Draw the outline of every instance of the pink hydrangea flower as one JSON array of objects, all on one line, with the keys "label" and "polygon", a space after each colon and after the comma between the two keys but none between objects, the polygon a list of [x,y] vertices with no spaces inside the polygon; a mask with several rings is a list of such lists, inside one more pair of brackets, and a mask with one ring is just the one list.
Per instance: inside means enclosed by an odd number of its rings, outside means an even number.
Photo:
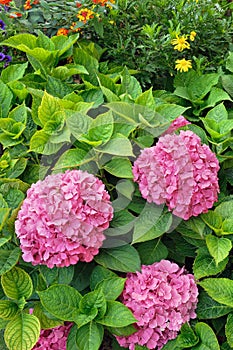
[{"label": "pink hydrangea flower", "polygon": [[149,203],[166,204],[170,210],[177,216],[187,221],[192,216],[197,216],[208,211],[217,200],[217,196],[219,191],[218,178],[217,174],[219,169],[219,164],[215,154],[210,149],[207,145],[202,145],[199,137],[191,131],[185,131],[181,130],[179,135],[175,134],[168,134],[159,138],[159,140],[155,146],[143,150],[135,162],[133,167],[134,181],[138,183],[142,195]]},{"label": "pink hydrangea flower", "polygon": [[149,349],[161,349],[170,339],[174,339],[183,324],[196,317],[195,311],[198,300],[198,289],[193,275],[188,273],[184,268],[180,268],[178,265],[167,260],[163,260],[150,265],[142,265],[141,272],[131,273],[127,273],[127,278],[122,296],[122,301],[132,312],[135,317],[138,321],[135,326],[138,332],[125,337],[116,337],[120,345],[124,347],[129,347],[130,350],[134,350],[136,345],[146,346]]},{"label": "pink hydrangea flower", "polygon": [[54,328],[43,330],[41,330],[39,339],[35,346],[34,346],[32,350],[66,350],[66,344],[68,335],[72,326],[72,323],[66,323],[66,324],[62,326],[58,326]]},{"label": "pink hydrangea flower", "polygon": [[177,130],[180,128],[185,126],[192,123],[190,123],[190,122],[181,115],[175,119],[171,124],[167,130],[163,133],[163,135],[175,133],[173,132]]},{"label": "pink hydrangea flower", "polygon": [[113,216],[113,210],[109,196],[102,181],[97,178],[93,175],[79,170],[69,170],[64,173],[49,175],[43,181],[39,181],[31,186],[19,212],[15,225],[16,233],[19,238],[24,260],[30,262],[34,265],[41,264],[47,265],[49,268],[69,266],[80,261],[90,262],[98,252],[105,238],[103,231],[109,227],[109,223]]}]

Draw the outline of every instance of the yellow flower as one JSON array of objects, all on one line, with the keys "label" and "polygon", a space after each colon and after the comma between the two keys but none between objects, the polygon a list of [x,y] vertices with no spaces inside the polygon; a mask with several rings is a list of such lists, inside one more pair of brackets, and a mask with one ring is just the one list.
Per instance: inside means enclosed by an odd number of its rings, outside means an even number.
[{"label": "yellow flower", "polygon": [[188,49],[190,48],[190,44],[187,41],[187,36],[184,36],[184,35],[180,37],[177,35],[176,34],[176,39],[173,39],[171,42],[172,45],[176,45],[174,47],[175,50],[182,51],[187,48]]},{"label": "yellow flower", "polygon": [[76,16],[77,18],[85,24],[89,19],[94,18],[94,13],[93,11],[88,9],[89,8],[83,8],[85,9],[81,9]]},{"label": "yellow flower", "polygon": [[195,31],[191,31],[190,36],[190,40],[193,41],[194,41],[196,36],[196,32]]},{"label": "yellow flower", "polygon": [[187,60],[183,58],[184,59],[179,60],[181,59],[176,60],[176,62],[175,60],[176,64],[175,68],[177,69],[177,71],[183,72],[187,72],[189,68],[192,68],[191,60]]}]

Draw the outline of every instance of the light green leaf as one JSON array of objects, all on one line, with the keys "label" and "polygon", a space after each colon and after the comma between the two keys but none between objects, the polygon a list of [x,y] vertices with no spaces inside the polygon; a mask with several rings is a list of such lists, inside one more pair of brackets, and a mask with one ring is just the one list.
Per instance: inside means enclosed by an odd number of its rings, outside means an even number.
[{"label": "light green leaf", "polygon": [[5,320],[9,320],[15,317],[19,309],[16,303],[12,301],[8,300],[0,300],[0,318],[4,319]]},{"label": "light green leaf", "polygon": [[119,156],[132,156],[134,157],[132,145],[128,138],[120,134],[117,134],[116,137],[110,139],[104,146],[100,146],[94,149],[99,152]]},{"label": "light green leaf", "polygon": [[62,321],[49,318],[45,313],[44,311],[45,311],[40,302],[37,302],[34,307],[33,310],[33,315],[37,317],[38,318],[40,323],[41,329],[48,329],[53,328],[62,324]]},{"label": "light green leaf", "polygon": [[111,136],[113,132],[113,120],[112,111],[109,110],[108,112],[101,114],[99,114],[91,123],[88,132],[88,137],[90,140],[97,141],[102,141],[102,143],[105,143],[110,140]]},{"label": "light green leaf", "polygon": [[207,113],[206,118],[211,119],[209,120],[213,120],[218,123],[219,123],[223,121],[228,119],[228,113],[223,103],[219,104],[213,108]]},{"label": "light green leaf", "polygon": [[104,169],[111,174],[117,177],[122,178],[128,178],[132,179],[133,177],[132,169],[132,165],[128,158],[113,157],[109,162],[104,165],[103,169]]},{"label": "light green leaf", "polygon": [[26,69],[28,65],[28,62],[24,63],[23,63],[11,65],[2,70],[1,76],[2,80],[4,83],[8,83],[11,81],[13,81],[21,79],[24,75]]},{"label": "light green leaf", "polygon": [[40,324],[38,318],[33,315],[23,313],[18,315],[12,320],[8,323],[5,330],[4,337],[6,344],[10,350],[31,350],[37,342],[39,338],[40,332]]},{"label": "light green leaf", "polygon": [[143,105],[151,108],[152,109],[156,108],[154,107],[156,106],[154,97],[152,92],[152,88],[148,89],[150,90],[147,90],[138,96],[135,101],[136,104]]},{"label": "light green leaf", "polygon": [[212,235],[207,235],[206,237],[206,241],[207,247],[212,257],[214,258],[217,265],[228,256],[230,251],[232,248],[232,244],[231,240],[222,237],[220,238],[217,237]]},{"label": "light green leaf", "polygon": [[73,92],[73,91],[72,87],[59,79],[57,79],[49,75],[47,75],[47,80],[46,89],[48,93],[61,99],[62,99],[67,95]]},{"label": "light green leaf", "polygon": [[22,269],[18,267],[13,267],[12,269],[1,276],[1,279],[2,287],[5,293],[9,298],[17,300],[21,299],[23,296],[26,300],[27,299],[31,296],[33,290],[33,286],[31,278],[27,272]]},{"label": "light green leaf", "polygon": [[232,346],[233,348],[233,331],[232,333],[233,325],[233,313],[230,313],[227,318],[227,321],[225,327],[225,331],[227,339],[227,341],[231,348]]},{"label": "light green leaf", "polygon": [[107,311],[105,315],[102,319],[98,319],[98,321],[97,322],[106,326],[115,327],[124,327],[136,322],[137,321],[130,310],[124,305],[121,303],[117,301],[108,301],[107,304]]},{"label": "light green leaf", "polygon": [[100,282],[106,279],[110,278],[117,277],[117,276],[113,271],[109,270],[108,269],[103,267],[104,266],[97,265],[93,270],[90,277],[90,286],[91,290],[94,290],[99,282]]},{"label": "light green leaf", "polygon": [[75,148],[77,149],[71,149],[64,152],[60,157],[54,167],[55,170],[62,169],[66,169],[80,167],[80,166],[89,162],[95,159],[93,155],[89,152],[87,152],[81,149]]},{"label": "light green leaf", "polygon": [[74,288],[70,286],[66,285],[59,284],[57,285],[53,285],[44,291],[38,292],[42,304],[49,313],[62,320],[67,321],[73,321],[77,312],[78,314],[78,306],[80,301],[82,297],[80,293]]},{"label": "light green leaf", "polygon": [[233,281],[227,278],[208,278],[198,283],[208,294],[208,295],[219,303],[232,307],[233,307]]},{"label": "light green leaf", "polygon": [[92,321],[78,329],[76,335],[76,342],[79,350],[98,350],[101,344],[103,339],[104,331],[103,326]]},{"label": "light green leaf", "polygon": [[125,272],[134,272],[138,270],[140,270],[140,260],[139,255],[135,248],[127,244],[125,245],[120,247],[104,249],[101,249],[99,254],[95,257],[95,261],[99,264],[107,268],[118,271]]},{"label": "light green leaf", "polygon": [[194,274],[197,279],[208,276],[213,275],[215,275],[224,270],[228,262],[228,258],[223,259],[217,266],[214,259],[210,254],[207,248],[206,247],[202,247],[198,249],[196,258],[194,262],[193,268]]},{"label": "light green leaf", "polygon": [[231,72],[233,73],[233,53],[231,52],[230,51],[226,61],[226,69],[227,69]]},{"label": "light green leaf", "polygon": [[126,280],[125,278],[115,277],[110,277],[99,282],[95,287],[95,289],[100,290],[102,291],[106,300],[114,300],[118,298],[122,292],[124,287],[125,281]]},{"label": "light green leaf", "polygon": [[22,105],[19,105],[10,111],[8,117],[11,119],[15,120],[15,122],[17,122],[26,123],[27,119],[27,106],[26,108],[25,104],[20,104]]},{"label": "light green leaf", "polygon": [[201,215],[201,219],[216,233],[219,233],[222,225],[222,218],[221,214],[215,211],[212,211],[210,210],[206,213]]},{"label": "light green leaf", "polygon": [[184,323],[181,328],[180,333],[177,338],[177,345],[181,347],[183,349],[192,347],[198,343],[199,339],[192,329],[189,325],[188,323]]},{"label": "light green leaf", "polygon": [[52,136],[48,134],[47,134],[42,130],[40,130],[35,132],[30,141],[30,150],[31,152],[35,152],[40,154],[49,155],[54,154],[62,147],[63,143],[56,143],[56,144],[51,142],[52,140]]},{"label": "light green leaf", "polygon": [[148,241],[158,237],[168,231],[172,223],[172,214],[163,206],[156,205],[152,203],[146,204],[143,210],[136,221],[134,226],[133,239],[133,243],[136,243]]},{"label": "light green leaf", "polygon": [[198,322],[195,327],[195,331],[201,342],[202,343],[195,345],[197,346],[192,347],[193,350],[220,350],[219,344],[215,334],[211,327],[205,323],[201,322]]},{"label": "light green leaf", "polygon": [[219,303],[211,298],[206,292],[202,291],[201,291],[198,298],[198,303],[196,311],[199,319],[213,319],[224,316],[225,315],[233,311],[233,308]]},{"label": "light green leaf", "polygon": [[[32,49],[36,47],[36,40],[37,40],[36,36],[31,34],[27,34],[23,33],[24,34],[18,34],[7,39],[3,42],[1,44],[12,47],[16,48],[23,51],[21,48],[24,48],[24,50],[28,48]],[[26,45],[24,44],[21,43],[26,43]]]},{"label": "light green leaf", "polygon": [[[87,133],[92,121],[92,118],[87,115],[86,116],[86,111],[84,112],[74,112],[71,116],[67,118],[66,122],[68,127],[73,135],[76,139],[79,139],[82,135]],[[88,105],[90,109],[90,105],[88,103]]]},{"label": "light green leaf", "polygon": [[61,109],[61,105],[58,98],[53,96],[49,94],[45,91],[42,99],[41,104],[38,109],[38,117],[43,126],[44,125],[45,125],[47,121],[52,120],[53,120],[53,114],[60,110]]},{"label": "light green leaf", "polygon": [[10,108],[13,95],[9,88],[0,80],[0,104],[2,113],[1,117],[6,118]]}]

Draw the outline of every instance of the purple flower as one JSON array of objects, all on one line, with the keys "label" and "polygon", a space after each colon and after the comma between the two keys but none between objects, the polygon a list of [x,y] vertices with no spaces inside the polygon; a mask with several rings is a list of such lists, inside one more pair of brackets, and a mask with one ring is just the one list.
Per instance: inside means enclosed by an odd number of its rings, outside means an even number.
[{"label": "purple flower", "polygon": [[3,61],[5,58],[5,54],[1,52],[0,53],[0,61]]},{"label": "purple flower", "polygon": [[8,63],[12,61],[12,57],[9,55],[5,55],[4,61],[5,59],[6,63]]},{"label": "purple flower", "polygon": [[5,29],[5,24],[0,18],[0,29],[3,30]]},{"label": "purple flower", "polygon": [[67,323],[64,325],[58,326],[54,328],[43,330],[41,330],[40,337],[38,341],[32,350],[66,350],[66,344],[69,333],[72,326],[72,323]]},{"label": "purple flower", "polygon": [[135,326],[138,332],[125,337],[116,337],[120,345],[124,347],[129,347],[130,350],[135,350],[136,345],[146,346],[149,349],[161,349],[170,339],[174,339],[183,324],[196,317],[195,311],[198,300],[198,289],[193,275],[188,273],[184,268],[180,268],[178,265],[167,260],[162,260],[151,265],[142,265],[141,272],[131,273],[127,273],[127,278],[122,296],[122,301],[132,312],[134,316],[138,321]]}]

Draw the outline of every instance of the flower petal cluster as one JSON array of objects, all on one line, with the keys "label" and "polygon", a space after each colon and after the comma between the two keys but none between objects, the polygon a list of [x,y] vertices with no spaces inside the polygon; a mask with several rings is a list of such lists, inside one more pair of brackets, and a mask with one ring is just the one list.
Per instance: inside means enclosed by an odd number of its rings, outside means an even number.
[{"label": "flower petal cluster", "polygon": [[175,69],[176,67],[177,71],[183,72],[187,72],[190,67],[191,70],[192,66],[191,60],[187,60],[184,58],[182,59],[178,59],[174,62],[176,62]]},{"label": "flower petal cluster", "polygon": [[187,126],[185,125],[191,124],[188,120],[181,115],[174,120],[173,121],[169,127],[163,134],[163,135],[170,134],[182,127]]},{"label": "flower petal cluster", "polygon": [[32,350],[65,350],[67,349],[66,344],[68,335],[72,326],[72,323],[68,323],[65,325],[56,327],[51,329],[41,330],[40,336],[38,341]]},{"label": "flower petal cluster", "polygon": [[183,323],[187,322],[196,317],[195,311],[197,303],[198,289],[193,275],[188,273],[184,268],[180,268],[178,265],[167,260],[162,260],[151,265],[142,265],[141,272],[131,273],[127,274],[127,278],[122,296],[122,301],[132,312],[135,317],[138,321],[135,326],[138,331],[131,335],[124,337],[116,337],[120,345],[124,347],[129,347],[130,350],[134,350],[136,345],[146,346],[149,349],[160,349],[171,339],[175,338]]},{"label": "flower petal cluster", "polygon": [[179,135],[173,134],[160,137],[156,145],[152,147],[143,149],[133,166],[134,181],[138,183],[141,194],[149,203],[166,204],[168,208],[175,215],[187,221],[192,216],[197,216],[208,211],[217,200],[217,196],[219,191],[218,178],[217,174],[219,169],[219,164],[215,154],[210,149],[207,145],[202,145],[199,137],[191,131],[185,131],[181,130]]},{"label": "flower petal cluster", "polygon": [[68,266],[76,263],[80,261],[90,262],[97,253],[105,238],[103,231],[109,227],[109,223],[113,216],[113,209],[111,204],[109,195],[105,189],[103,182],[91,174],[78,170],[69,170],[64,173],[49,175],[43,181],[39,181],[31,186],[19,212],[15,225],[16,233],[19,238],[24,260],[30,262],[34,265],[41,264],[47,265],[50,268]]},{"label": "flower petal cluster", "polygon": [[174,49],[180,51],[180,52],[184,50],[185,49],[190,49],[190,45],[187,40],[187,36],[186,35],[182,35],[180,38],[177,34],[176,37],[176,39],[173,39],[171,42],[172,45],[174,45]]}]

